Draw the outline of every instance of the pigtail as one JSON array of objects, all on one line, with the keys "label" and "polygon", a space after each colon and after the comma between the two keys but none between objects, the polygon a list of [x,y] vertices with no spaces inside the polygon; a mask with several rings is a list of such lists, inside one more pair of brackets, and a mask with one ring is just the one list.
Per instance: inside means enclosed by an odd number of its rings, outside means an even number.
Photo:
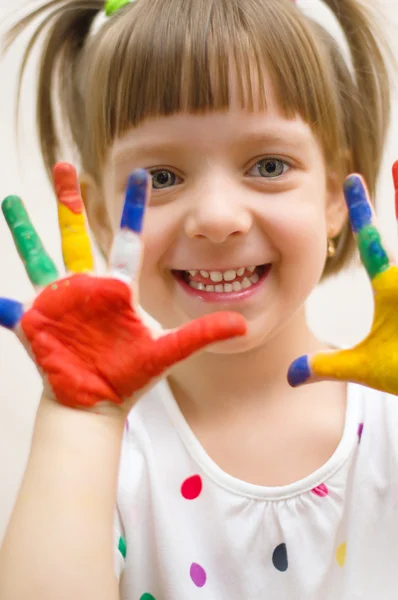
[{"label": "pigtail", "polygon": [[[335,40],[319,26],[315,26],[326,48],[332,63],[339,97],[347,151],[346,160],[341,162],[344,166],[344,175],[354,172],[359,172],[365,176],[371,197],[374,201],[377,182],[384,153],[391,112],[390,102],[391,94],[388,64],[395,65],[395,61],[381,31],[378,30],[377,21],[367,7],[355,0],[323,0],[336,17],[345,35],[350,53],[351,65],[347,66],[347,62]],[[325,275],[337,272],[349,256],[353,254],[355,245],[347,223],[336,241],[337,251],[333,258],[328,259],[325,270]]]},{"label": "pigtail", "polygon": [[351,115],[356,118],[352,125],[356,131],[349,142],[357,146],[358,151],[366,145],[369,149],[368,163],[362,172],[373,173],[371,180],[375,184],[383,153],[390,119],[390,89],[389,76],[386,64],[386,59],[390,52],[384,41],[384,36],[377,28],[376,22],[369,10],[355,0],[324,0],[338,20],[345,34],[350,51],[353,66],[356,92],[353,98],[345,94],[345,102],[351,105]]},{"label": "pigtail", "polygon": [[48,173],[59,158],[61,143],[61,135],[65,134],[57,125],[58,105],[65,122],[68,126],[69,132],[76,147],[81,148],[83,142],[81,138],[85,129],[84,124],[84,100],[82,96],[82,87],[79,78],[81,58],[93,21],[100,11],[104,10],[104,0],[52,0],[22,18],[6,35],[5,51],[21,33],[37,19],[42,18],[32,36],[24,53],[20,70],[18,94],[18,109],[20,101],[22,83],[28,61],[37,42],[44,34],[44,44],[40,62],[37,98],[37,126],[42,153]]}]

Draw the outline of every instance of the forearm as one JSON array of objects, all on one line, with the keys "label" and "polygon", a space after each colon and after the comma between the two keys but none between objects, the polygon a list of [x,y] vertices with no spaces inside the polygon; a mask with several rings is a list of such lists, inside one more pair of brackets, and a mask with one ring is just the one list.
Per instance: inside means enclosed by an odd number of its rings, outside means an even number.
[{"label": "forearm", "polygon": [[0,597],[4,600],[85,600],[90,597],[98,600],[116,600],[118,596],[118,585],[113,573],[113,523],[120,449],[123,427],[122,420],[112,416],[98,415],[69,409],[43,399],[39,407],[28,465],[0,554]]}]

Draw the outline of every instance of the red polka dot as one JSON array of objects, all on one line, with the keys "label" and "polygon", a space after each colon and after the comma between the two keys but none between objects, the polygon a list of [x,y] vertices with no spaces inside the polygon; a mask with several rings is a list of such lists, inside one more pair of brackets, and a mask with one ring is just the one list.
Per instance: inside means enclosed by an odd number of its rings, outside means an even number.
[{"label": "red polka dot", "polygon": [[329,491],[326,485],[327,484],[320,484],[320,485],[312,489],[312,492],[316,495],[320,497],[324,497],[328,495]]},{"label": "red polka dot", "polygon": [[200,494],[202,490],[202,480],[199,475],[195,475],[186,479],[183,483],[181,487],[181,493],[184,498],[190,500],[196,499]]}]

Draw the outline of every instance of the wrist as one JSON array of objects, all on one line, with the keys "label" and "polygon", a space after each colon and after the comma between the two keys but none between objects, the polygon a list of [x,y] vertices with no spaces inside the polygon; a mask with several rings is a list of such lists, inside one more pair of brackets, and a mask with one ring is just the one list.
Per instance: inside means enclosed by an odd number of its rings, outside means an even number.
[{"label": "wrist", "polygon": [[62,405],[53,399],[43,395],[38,408],[36,419],[35,432],[40,431],[40,437],[57,446],[61,441],[78,449],[84,444],[120,444],[122,439],[127,415],[126,409],[122,410],[116,406],[103,405],[89,409],[72,408]]}]

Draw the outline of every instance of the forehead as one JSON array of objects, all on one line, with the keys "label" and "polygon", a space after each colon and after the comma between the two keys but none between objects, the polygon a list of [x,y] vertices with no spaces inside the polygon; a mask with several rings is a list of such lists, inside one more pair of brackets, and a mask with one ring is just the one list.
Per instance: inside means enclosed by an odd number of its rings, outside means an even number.
[{"label": "forehead", "polygon": [[[127,152],[135,149],[142,154],[150,153],[160,145],[164,148],[181,145],[226,145],[237,143],[254,143],[264,141],[288,143],[293,147],[313,145],[317,145],[317,141],[311,128],[298,113],[289,119],[278,104],[271,81],[265,72],[264,77],[265,90],[260,93],[257,77],[253,76],[251,81],[252,87],[250,92],[253,98],[252,109],[243,108],[235,75],[231,72],[230,85],[230,100],[228,108],[221,110],[208,110],[197,113],[182,111],[166,116],[148,117],[115,140],[111,148],[110,157],[116,161]],[[262,101],[266,97],[266,107]]]}]

